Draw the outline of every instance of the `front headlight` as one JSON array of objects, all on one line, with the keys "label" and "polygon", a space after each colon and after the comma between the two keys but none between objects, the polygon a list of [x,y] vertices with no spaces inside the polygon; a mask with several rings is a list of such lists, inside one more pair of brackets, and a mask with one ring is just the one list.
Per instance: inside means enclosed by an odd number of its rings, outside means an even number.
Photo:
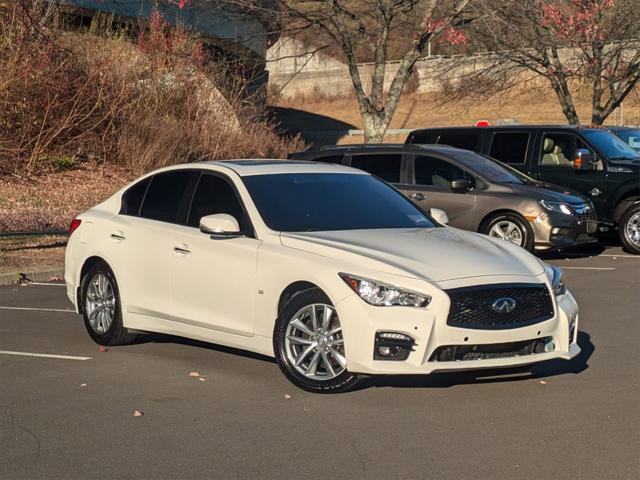
[{"label": "front headlight", "polygon": [[339,275],[352,290],[366,302],[375,306],[403,306],[424,308],[432,301],[430,296],[407,290],[374,280],[359,277],[344,273],[339,273]]},{"label": "front headlight", "polygon": [[573,215],[574,213],[570,206],[568,204],[561,202],[557,202],[542,200],[540,200],[540,203],[546,210],[561,213],[568,215]]},{"label": "front headlight", "polygon": [[558,267],[550,265],[545,265],[545,270],[548,278],[551,283],[554,295],[558,296],[562,295],[566,293],[566,285],[564,279],[564,274],[562,270]]}]

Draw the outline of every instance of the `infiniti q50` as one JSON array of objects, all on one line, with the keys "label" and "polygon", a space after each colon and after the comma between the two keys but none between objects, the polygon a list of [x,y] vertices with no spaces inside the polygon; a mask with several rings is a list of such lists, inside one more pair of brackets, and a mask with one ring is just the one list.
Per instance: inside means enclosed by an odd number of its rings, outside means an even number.
[{"label": "infiniti q50", "polygon": [[74,220],[66,253],[65,286],[92,339],[102,345],[130,344],[139,333],[156,332],[177,335],[256,352],[274,357],[285,376],[302,389],[319,392],[340,392],[351,388],[363,374],[427,374],[432,372],[521,365],[557,358],[570,359],[581,351],[577,345],[578,307],[559,269],[546,265],[526,251],[510,243],[446,226],[446,213],[439,211],[426,212],[391,186],[362,171],[338,165],[277,160],[242,160],[196,163],[171,167],[147,174]]}]

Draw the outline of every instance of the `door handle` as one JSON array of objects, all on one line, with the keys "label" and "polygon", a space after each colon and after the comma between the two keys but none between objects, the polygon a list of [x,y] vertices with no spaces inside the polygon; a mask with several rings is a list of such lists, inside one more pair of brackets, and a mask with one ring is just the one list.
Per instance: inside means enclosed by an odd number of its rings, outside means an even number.
[{"label": "door handle", "polygon": [[121,231],[116,231],[112,233],[111,233],[110,237],[114,240],[119,241],[125,240],[127,238],[123,235],[125,234]]},{"label": "door handle", "polygon": [[191,252],[186,244],[182,244],[180,245],[174,246],[174,251],[176,254],[185,255],[191,253]]},{"label": "door handle", "polygon": [[415,192],[409,197],[412,199],[417,201],[421,201],[427,199],[427,196],[421,193],[417,192]]}]

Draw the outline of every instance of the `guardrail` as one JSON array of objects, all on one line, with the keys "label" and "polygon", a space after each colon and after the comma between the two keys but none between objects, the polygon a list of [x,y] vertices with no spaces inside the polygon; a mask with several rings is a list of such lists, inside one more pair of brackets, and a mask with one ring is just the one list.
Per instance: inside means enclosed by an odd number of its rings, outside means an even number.
[{"label": "guardrail", "polygon": [[0,232],[0,237],[7,237],[28,236],[45,236],[49,235],[64,236],[68,236],[68,231],[60,230],[50,230],[48,231],[34,231],[12,232]]}]

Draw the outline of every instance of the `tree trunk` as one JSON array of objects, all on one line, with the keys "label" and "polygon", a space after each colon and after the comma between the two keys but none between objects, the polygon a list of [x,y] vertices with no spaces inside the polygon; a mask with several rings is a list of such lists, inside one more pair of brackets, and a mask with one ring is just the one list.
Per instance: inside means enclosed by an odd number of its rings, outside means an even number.
[{"label": "tree trunk", "polygon": [[385,134],[388,127],[388,121],[385,121],[385,116],[384,112],[372,112],[368,113],[362,113],[364,136],[364,143],[378,144],[383,143]]}]

